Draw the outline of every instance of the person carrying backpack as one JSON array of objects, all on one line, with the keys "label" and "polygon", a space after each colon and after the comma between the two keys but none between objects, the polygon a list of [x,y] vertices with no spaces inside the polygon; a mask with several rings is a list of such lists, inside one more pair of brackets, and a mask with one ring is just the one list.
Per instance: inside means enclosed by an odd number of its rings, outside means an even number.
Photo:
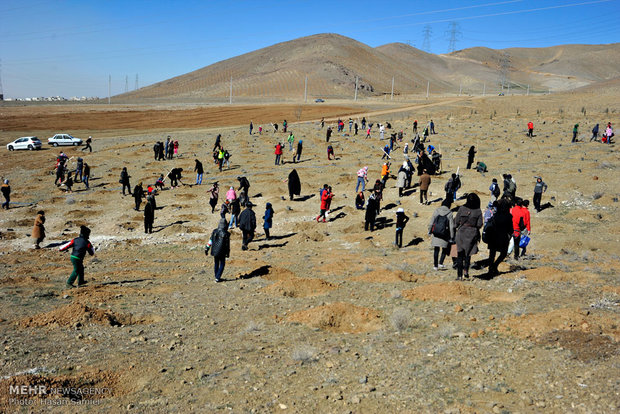
[{"label": "person carrying backpack", "polygon": [[239,216],[239,227],[242,231],[242,250],[248,250],[248,244],[253,240],[256,227],[256,217],[254,212],[252,209],[253,204],[249,201],[244,209]]},{"label": "person carrying backpack", "polygon": [[[433,269],[436,270],[446,268],[443,264],[445,258],[448,254],[450,245],[453,243],[455,235],[455,228],[453,215],[450,209],[451,203],[450,199],[444,199],[441,206],[435,210],[428,226],[428,234],[432,236],[431,241],[431,245],[434,250],[434,264]],[[440,249],[441,251],[441,257],[439,257]]]},{"label": "person carrying backpack", "polygon": [[222,276],[225,266],[226,258],[228,258],[230,253],[230,234],[227,230],[228,223],[227,223],[225,218],[221,218],[218,227],[213,231],[209,240],[205,248],[205,255],[209,256],[209,252],[214,259],[214,274],[216,283],[223,281]]},{"label": "person carrying backpack", "polygon": [[87,251],[91,256],[94,255],[94,249],[89,240],[89,237],[91,232],[89,228],[82,225],[80,228],[80,235],[69,242],[62,245],[59,249],[60,251],[64,251],[71,247],[73,248],[70,256],[73,267],[73,271],[66,282],[66,288],[75,288],[74,282],[77,277],[77,285],[81,286],[87,283],[84,279],[84,269],[83,260]]},{"label": "person carrying backpack", "polygon": [[490,186],[489,189],[491,193],[491,201],[496,201],[499,197],[501,193],[498,183],[496,178],[493,178]]}]

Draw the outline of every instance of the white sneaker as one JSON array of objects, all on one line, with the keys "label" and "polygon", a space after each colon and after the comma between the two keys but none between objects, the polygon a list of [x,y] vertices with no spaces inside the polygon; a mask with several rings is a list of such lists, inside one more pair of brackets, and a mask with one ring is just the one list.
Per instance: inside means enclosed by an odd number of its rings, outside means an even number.
[{"label": "white sneaker", "polygon": [[436,272],[438,269],[438,267],[433,267],[433,268]]},{"label": "white sneaker", "polygon": [[438,267],[441,269],[445,269],[445,265],[441,264],[440,263]]}]

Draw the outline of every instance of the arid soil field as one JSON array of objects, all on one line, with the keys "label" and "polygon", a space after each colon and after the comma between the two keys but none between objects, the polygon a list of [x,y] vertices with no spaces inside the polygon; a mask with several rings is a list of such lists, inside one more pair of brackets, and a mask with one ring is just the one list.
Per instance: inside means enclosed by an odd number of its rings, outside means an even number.
[{"label": "arid soil field", "polygon": [[[521,97],[457,98],[389,107],[383,102],[321,106],[279,105],[175,108],[147,107],[0,107],[0,145],[24,135],[37,135],[45,143],[42,151],[5,152],[0,159],[0,172],[12,186],[12,208],[0,213],[0,412],[78,411],[101,412],[268,412],[617,413],[620,408],[620,270],[619,239],[620,158],[616,146],[589,141],[593,124],[619,123],[617,94],[587,93]],[[433,211],[440,205],[446,180],[460,167],[464,193],[476,192],[486,207],[491,180],[511,172],[518,186],[517,195],[531,200],[536,176],[541,175],[549,187],[542,201],[551,205],[539,214],[532,210],[532,240],[526,256],[518,262],[511,258],[500,266],[500,275],[489,280],[484,269],[472,270],[473,281],[456,282],[456,270],[434,271],[428,226]],[[413,119],[423,125],[433,118],[437,132],[429,141],[443,153],[443,174],[432,177],[428,206],[419,204],[417,186],[399,200],[394,178],[388,181],[380,214],[382,225],[373,232],[364,232],[364,212],[354,208],[356,171],[368,165],[371,184],[379,177],[382,149],[391,133],[403,129],[406,139],[394,150],[393,175],[402,163],[404,141],[411,141]],[[257,234],[248,251],[241,251],[241,231],[233,229],[223,283],[213,283],[213,258],[204,256],[204,246],[219,220],[219,205],[239,174],[248,177],[258,223]],[[46,145],[47,137],[62,132],[93,139],[93,153],[82,152],[78,147],[65,147],[71,167],[80,155],[92,168],[91,189],[77,183],[72,194],[55,187],[53,169],[59,150]],[[143,233],[143,211],[133,211],[133,198],[120,194],[119,173],[126,165],[132,184],[153,184],[158,176],[175,167],[184,168],[183,186],[158,193],[153,235]],[[375,125],[371,138],[335,133],[331,140],[337,159],[327,161],[325,133],[316,120],[355,113],[373,123],[389,121],[393,127],[381,142]],[[76,236],[82,224],[90,226],[96,254],[85,259],[87,287],[64,289],[71,267],[68,252],[58,252],[59,244]],[[293,164],[286,144],[283,165],[274,166],[274,145],[288,137],[268,124],[285,119],[305,147],[300,162]],[[172,160],[155,161],[152,146],[169,135],[180,142],[179,155]],[[218,172],[210,154],[217,133],[232,154],[230,169]],[[327,223],[317,223],[319,186],[330,184],[335,193]],[[37,210],[45,210],[47,237],[38,251],[29,237]],[[403,249],[393,247],[395,211],[401,206],[411,219],[404,231]],[[61,395],[16,393],[20,385],[75,388]],[[301,177],[302,195],[290,202],[285,179],[294,167]],[[476,145],[476,160],[488,164],[488,174],[465,169],[469,146]],[[268,201],[275,209],[271,240],[265,239],[261,219]],[[212,215],[206,190],[216,180],[222,187],[217,212]],[[203,185],[194,185],[194,159],[200,159],[206,168]],[[579,143],[571,143],[573,125],[580,123]],[[526,137],[526,123],[535,124],[535,138]],[[473,260],[486,259],[486,244]],[[247,133],[250,119],[254,120],[254,135]]]}]

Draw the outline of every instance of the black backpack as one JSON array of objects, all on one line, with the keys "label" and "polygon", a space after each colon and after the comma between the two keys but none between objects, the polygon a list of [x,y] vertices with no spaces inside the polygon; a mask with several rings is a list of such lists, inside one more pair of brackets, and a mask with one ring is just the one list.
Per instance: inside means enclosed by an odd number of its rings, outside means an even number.
[{"label": "black backpack", "polygon": [[450,238],[450,232],[449,221],[447,215],[441,216],[443,215],[438,215],[435,219],[432,226],[431,231],[432,235],[443,240],[448,241]]}]

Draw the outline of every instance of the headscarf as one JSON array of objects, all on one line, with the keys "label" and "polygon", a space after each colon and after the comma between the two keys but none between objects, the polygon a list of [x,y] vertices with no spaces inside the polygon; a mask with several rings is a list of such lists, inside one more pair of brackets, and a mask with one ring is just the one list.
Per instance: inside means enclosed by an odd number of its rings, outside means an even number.
[{"label": "headscarf", "polygon": [[477,194],[473,193],[469,193],[466,200],[465,207],[466,207],[473,210],[475,209],[479,209],[480,207],[480,199]]}]

